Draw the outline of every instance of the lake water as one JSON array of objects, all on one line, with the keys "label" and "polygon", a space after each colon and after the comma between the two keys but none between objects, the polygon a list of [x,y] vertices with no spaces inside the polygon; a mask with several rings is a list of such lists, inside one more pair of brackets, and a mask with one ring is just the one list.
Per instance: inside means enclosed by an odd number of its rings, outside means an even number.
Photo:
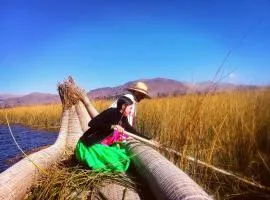
[{"label": "lake water", "polygon": [[[19,125],[13,125],[12,124],[11,129],[16,140],[19,145],[24,151],[28,151],[33,149],[39,147],[52,144],[54,143],[58,135],[57,133],[51,133],[44,131],[39,131],[24,127],[25,126]],[[14,141],[9,131],[8,127],[4,125],[0,125],[0,173],[2,172],[9,167],[6,163],[8,159],[15,157],[17,155],[22,155],[21,151],[19,150]]]}]

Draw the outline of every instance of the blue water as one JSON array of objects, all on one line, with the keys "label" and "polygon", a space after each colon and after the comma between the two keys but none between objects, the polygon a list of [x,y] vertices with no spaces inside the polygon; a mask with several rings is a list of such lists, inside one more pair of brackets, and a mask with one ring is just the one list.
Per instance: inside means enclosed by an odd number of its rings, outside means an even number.
[{"label": "blue water", "polygon": [[[11,129],[16,140],[19,145],[24,151],[28,151],[35,148],[47,145],[53,144],[55,141],[58,135],[57,133],[52,133],[50,132],[33,130],[25,127],[21,125],[13,125],[12,124]],[[6,162],[7,160],[16,156],[17,155],[22,155],[21,151],[18,148],[14,142],[10,133],[7,126],[1,125],[0,126],[0,173],[9,167]]]}]

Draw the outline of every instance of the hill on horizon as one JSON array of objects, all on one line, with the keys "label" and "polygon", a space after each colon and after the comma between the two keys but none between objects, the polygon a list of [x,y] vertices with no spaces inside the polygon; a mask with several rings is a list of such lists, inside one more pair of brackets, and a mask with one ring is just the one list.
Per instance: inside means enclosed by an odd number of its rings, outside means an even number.
[{"label": "hill on horizon", "polygon": [[[123,93],[127,93],[126,88],[139,81],[142,81],[147,84],[149,91],[150,96],[154,98],[158,97],[182,95],[192,93],[204,93],[208,92],[210,87],[214,86],[215,92],[219,92],[235,90],[251,89],[258,88],[258,86],[246,85],[237,85],[229,83],[219,83],[217,84],[210,82],[194,83],[182,82],[171,79],[161,78],[155,78],[151,79],[142,79],[131,81],[121,85],[114,87],[104,87],[91,90],[86,93],[90,99],[112,99],[118,96]],[[58,95],[38,92],[34,92],[29,94],[21,96],[12,94],[0,94],[0,107],[12,107],[28,105],[49,104],[56,103],[60,103],[60,99]]]}]

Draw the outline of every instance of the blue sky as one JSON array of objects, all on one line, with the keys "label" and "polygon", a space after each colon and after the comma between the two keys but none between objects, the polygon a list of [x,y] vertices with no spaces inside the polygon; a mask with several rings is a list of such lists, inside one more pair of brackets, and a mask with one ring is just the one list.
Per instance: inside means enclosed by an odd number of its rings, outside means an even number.
[{"label": "blue sky", "polygon": [[67,76],[72,75],[78,84],[87,90],[108,86],[115,86],[135,79],[161,77],[175,79],[181,81],[197,82],[211,80],[227,54],[231,52],[223,66],[224,73],[228,75],[224,81],[239,84],[270,84],[270,0],[241,0],[237,1],[207,0],[187,0],[153,1],[141,0],[131,1],[83,0],[79,1],[25,0],[0,0],[0,68],[1,72],[0,85],[0,93],[17,93],[24,94],[37,91],[41,92],[56,93],[56,84]]}]

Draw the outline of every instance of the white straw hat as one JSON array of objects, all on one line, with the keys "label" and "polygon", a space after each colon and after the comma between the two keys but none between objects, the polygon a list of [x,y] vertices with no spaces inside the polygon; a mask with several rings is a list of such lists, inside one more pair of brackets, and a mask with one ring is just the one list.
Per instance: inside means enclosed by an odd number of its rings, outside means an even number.
[{"label": "white straw hat", "polygon": [[141,94],[145,95],[145,98],[152,98],[149,96],[148,89],[148,88],[146,84],[142,82],[137,82],[137,83],[128,88],[126,88],[127,90],[133,92],[131,91],[136,91],[141,93]]}]

